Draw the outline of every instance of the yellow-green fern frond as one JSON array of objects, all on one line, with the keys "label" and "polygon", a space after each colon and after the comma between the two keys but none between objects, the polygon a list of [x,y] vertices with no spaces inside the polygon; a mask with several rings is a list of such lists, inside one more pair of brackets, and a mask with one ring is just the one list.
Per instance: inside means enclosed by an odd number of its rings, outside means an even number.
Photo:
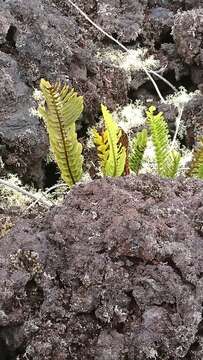
[{"label": "yellow-green fern frond", "polygon": [[138,132],[133,140],[132,145],[132,152],[130,156],[130,167],[137,175],[141,167],[144,153],[145,150],[147,145],[147,140],[148,136],[147,131],[148,130],[144,129],[140,132]]},{"label": "yellow-green fern frond", "polygon": [[172,150],[169,154],[167,160],[167,162],[165,168],[165,176],[169,178],[174,178],[176,175],[178,171],[180,163],[181,158],[181,154],[177,151],[176,150]]},{"label": "yellow-green fern frond", "polygon": [[109,147],[108,142],[107,131],[106,130],[101,132],[101,134],[94,128],[92,131],[93,141],[97,148],[97,154],[99,158],[101,169],[102,173],[105,174],[105,169],[106,165],[109,155]]},{"label": "yellow-green fern frond", "polygon": [[189,176],[193,176],[198,178],[203,179],[203,137],[201,137],[199,141],[199,145],[197,149],[194,152],[193,158],[189,170],[187,174]]},{"label": "yellow-green fern frond", "polygon": [[104,176],[121,176],[124,172],[125,165],[126,161],[126,150],[122,143],[119,141],[122,135],[122,131],[113,119],[111,115],[106,106],[101,105],[104,122],[104,127],[105,127],[104,131],[100,134],[94,128],[93,132],[93,136],[95,144],[97,147],[98,155],[100,162],[102,171]]},{"label": "yellow-green fern frond", "polygon": [[63,86],[59,83],[52,85],[46,80],[42,79],[40,83],[40,88],[45,98],[45,104],[39,106],[38,111],[46,123],[51,149],[61,172],[62,179],[66,182],[68,186],[71,186],[81,179],[83,158],[81,154],[82,152],[82,145],[78,142],[75,122],[79,117],[83,110],[83,97],[77,95],[74,89],[69,89],[68,85]]}]

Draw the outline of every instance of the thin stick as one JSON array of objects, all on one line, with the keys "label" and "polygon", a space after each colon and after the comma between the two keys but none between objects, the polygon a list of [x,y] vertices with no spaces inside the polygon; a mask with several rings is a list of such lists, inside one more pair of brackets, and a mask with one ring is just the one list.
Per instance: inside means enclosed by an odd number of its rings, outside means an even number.
[{"label": "thin stick", "polygon": [[[126,47],[119,41],[112,36],[104,30],[92,20],[91,19],[88,15],[79,8],[76,4],[71,1],[73,0],[67,0],[82,16],[98,30],[101,32],[119,46],[123,50],[128,53],[130,53],[130,50]],[[161,79],[171,87],[172,87],[175,92],[176,90],[176,88],[167,80],[159,74],[158,74],[154,71],[150,70],[149,72],[143,65],[142,68],[143,70],[149,78],[153,84],[156,91],[161,101],[165,103],[165,101],[162,95],[161,94],[159,89],[156,83],[152,77],[150,73],[152,73]]]},{"label": "thin stick", "polygon": [[41,198],[46,195],[53,190],[60,187],[66,187],[67,189],[67,185],[65,184],[57,184],[55,185],[54,185],[45,191],[41,196],[41,197],[40,197],[30,204],[23,212],[23,213],[27,212],[30,208],[36,205],[41,199]]},{"label": "thin stick", "polygon": [[161,101],[164,103],[166,102],[163,97],[156,83],[151,75],[147,69],[143,66],[142,67],[143,71],[145,72],[153,84],[156,91]]},{"label": "thin stick", "polygon": [[109,34],[98,25],[84,12],[74,3],[70,0],[66,0],[82,15],[82,16],[98,30],[101,32],[110,39],[122,48],[124,51],[129,52],[129,50],[120,42],[112,36]]},{"label": "thin stick", "polygon": [[0,184],[7,187],[12,189],[23,194],[23,195],[33,199],[37,201],[39,201],[45,205],[49,207],[51,203],[47,201],[37,197],[37,196],[16,185],[11,183],[8,181],[1,179],[0,180]]},{"label": "thin stick", "polygon": [[179,129],[182,116],[184,108],[184,105],[182,105],[181,107],[180,105],[179,112],[179,113],[176,119],[176,128],[174,136],[171,144],[171,149],[169,150],[173,150],[173,148],[174,148],[178,133]]},{"label": "thin stick", "polygon": [[168,80],[161,76],[158,72],[152,70],[148,71],[153,74],[159,78],[167,84],[168,84],[168,86],[172,88],[174,91],[175,92],[177,92],[178,91],[175,86],[171,84]]}]

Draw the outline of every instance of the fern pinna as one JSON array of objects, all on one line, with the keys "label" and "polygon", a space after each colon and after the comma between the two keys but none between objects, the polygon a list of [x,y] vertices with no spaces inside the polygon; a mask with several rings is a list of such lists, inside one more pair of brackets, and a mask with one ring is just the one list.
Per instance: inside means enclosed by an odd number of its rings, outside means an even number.
[{"label": "fern pinna", "polygon": [[93,129],[93,138],[94,142],[97,147],[98,156],[100,161],[101,170],[104,176],[119,176],[123,175],[126,163],[126,149],[121,140],[122,132],[122,128],[121,130],[113,119],[111,114],[108,110],[106,106],[102,105],[101,106],[104,123],[104,128],[101,132],[97,132],[96,129]]},{"label": "fern pinna", "polygon": [[82,145],[77,141],[76,122],[83,110],[83,97],[77,95],[73,88],[72,90],[66,85],[63,86],[59,83],[52,85],[46,80],[42,79],[40,83],[40,87],[45,99],[45,103],[39,106],[38,111],[44,120],[47,128],[51,148],[61,173],[61,177],[70,187],[81,179],[83,159],[82,154]]}]

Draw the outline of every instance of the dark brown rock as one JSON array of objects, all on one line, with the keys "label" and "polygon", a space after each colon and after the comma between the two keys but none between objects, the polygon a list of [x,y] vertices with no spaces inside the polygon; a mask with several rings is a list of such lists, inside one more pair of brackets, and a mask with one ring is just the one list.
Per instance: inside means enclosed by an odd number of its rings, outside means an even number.
[{"label": "dark brown rock", "polygon": [[173,34],[174,40],[176,44],[178,54],[180,55],[183,61],[187,64],[194,65],[194,64],[198,65],[203,65],[203,57],[202,53],[203,51],[202,47],[203,31],[203,9],[196,9],[188,11],[176,14],[173,30]]},{"label": "dark brown rock", "polygon": [[203,187],[201,181],[181,179],[170,181],[147,176],[101,180],[77,186],[67,195],[64,205],[51,209],[45,216],[38,216],[35,221],[22,219],[0,242],[0,348],[3,360],[12,358],[14,353],[21,360],[26,358],[36,360],[75,359],[122,360],[145,360],[156,356],[156,360],[169,359],[201,360],[201,332],[203,285],[202,281],[203,265],[202,227],[203,219]]},{"label": "dark brown rock", "polygon": [[203,94],[202,94],[194,96],[187,104],[185,104],[183,115],[184,123],[186,127],[186,145],[191,148],[196,144],[199,138],[199,137],[203,135]]}]

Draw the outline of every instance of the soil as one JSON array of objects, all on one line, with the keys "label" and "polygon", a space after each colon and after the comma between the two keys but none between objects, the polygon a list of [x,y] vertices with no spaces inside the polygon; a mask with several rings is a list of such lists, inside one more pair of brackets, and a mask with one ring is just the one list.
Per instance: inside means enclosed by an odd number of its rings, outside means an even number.
[{"label": "soil", "polygon": [[[145,176],[95,180],[87,184],[78,185],[68,193],[63,204],[46,211],[36,207],[30,215],[19,215],[19,209],[0,209],[0,360],[74,360],[78,359],[115,360],[144,360],[148,359],[167,360],[203,360],[202,315],[203,291],[202,275],[203,271],[203,188],[202,181],[180,178],[173,180],[162,180],[154,176]],[[111,111],[119,106],[141,98],[147,105],[150,98],[159,110],[164,112],[172,133],[174,132],[177,110],[174,106],[161,103],[153,86],[145,74],[139,70],[129,82],[128,73],[111,62],[97,56],[102,51],[120,48],[89,23],[65,0],[0,0],[0,160],[0,177],[6,177],[8,173],[16,173],[24,184],[33,184],[37,190],[54,184],[60,175],[54,162],[46,161],[49,154],[49,143],[43,124],[32,111],[37,105],[33,98],[33,90],[39,87],[40,78],[45,78],[54,82],[59,80],[67,83],[85,97],[85,111],[78,125],[78,133],[82,143],[86,141],[87,129],[98,121],[100,113],[100,103],[105,103]],[[186,131],[181,144],[191,149],[203,131],[203,0],[124,0],[120,1],[92,0],[77,0],[77,5],[94,21],[130,49],[145,48],[158,59],[163,70],[161,74],[176,87],[183,86],[189,91],[201,90],[185,105],[182,117]],[[155,78],[163,97],[173,92],[163,81]]]}]

